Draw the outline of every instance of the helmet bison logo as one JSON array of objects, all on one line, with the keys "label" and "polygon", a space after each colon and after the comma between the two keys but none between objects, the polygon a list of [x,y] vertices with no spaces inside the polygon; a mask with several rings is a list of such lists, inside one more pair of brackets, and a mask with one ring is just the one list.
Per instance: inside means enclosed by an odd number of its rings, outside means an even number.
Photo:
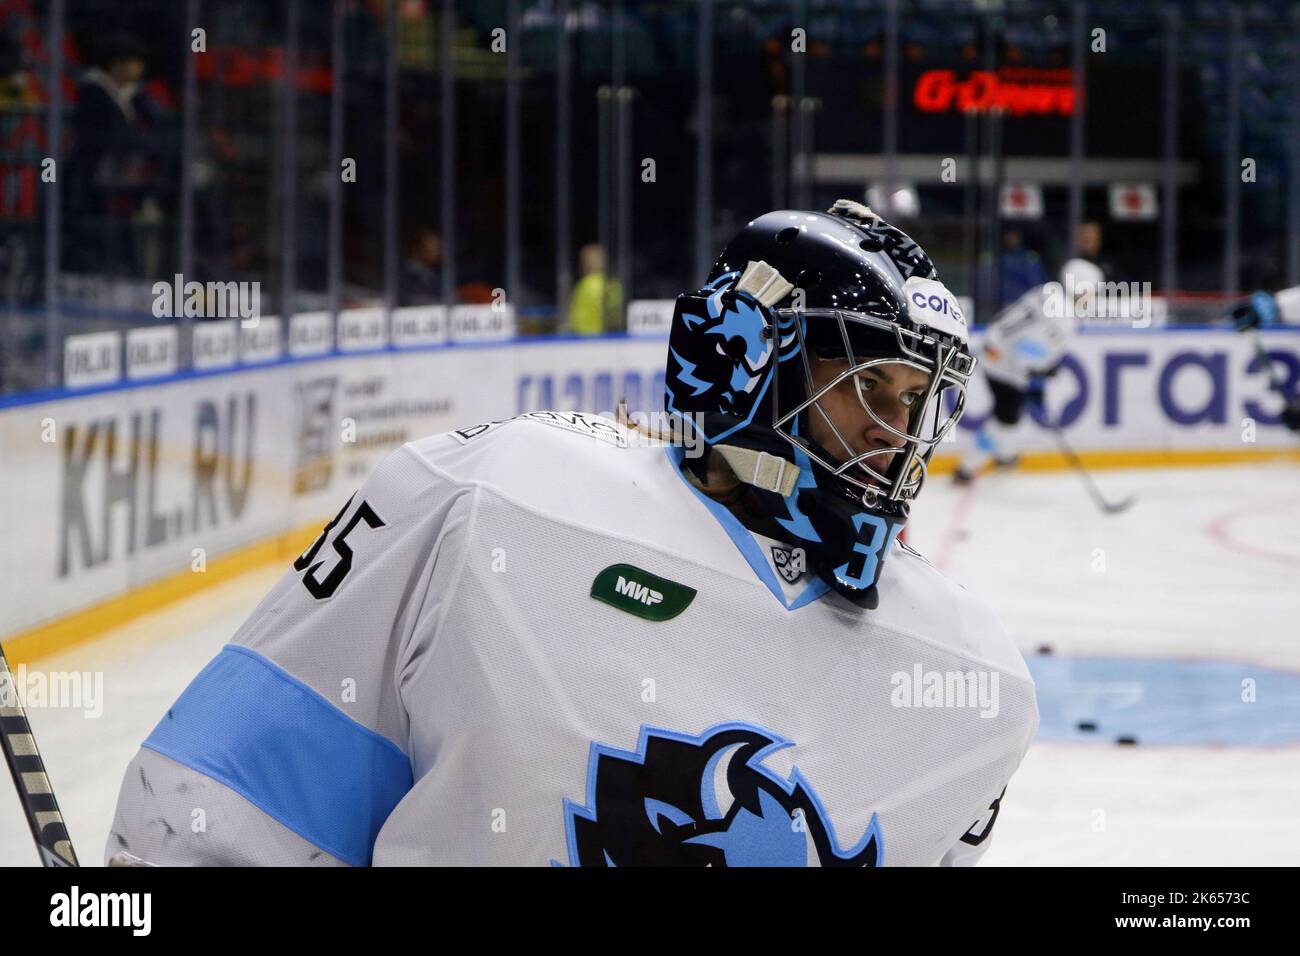
[{"label": "helmet bison logo", "polygon": [[636,753],[593,744],[588,770],[587,806],[564,801],[570,865],[594,866],[677,865],[723,866],[877,866],[883,863],[883,838],[874,813],[858,844],[846,851],[840,850],[830,821],[818,799],[796,768],[785,781],[761,765],[766,755],[794,743],[761,728],[738,722],[711,727],[698,737],[643,726]]},{"label": "helmet bison logo", "polygon": [[[748,421],[767,388],[776,340],[763,307],[749,294],[731,290],[740,273],[731,272],[718,277],[698,294],[678,296],[670,337],[666,387],[669,412],[718,412]],[[797,350],[791,319],[780,330],[782,362]]]}]

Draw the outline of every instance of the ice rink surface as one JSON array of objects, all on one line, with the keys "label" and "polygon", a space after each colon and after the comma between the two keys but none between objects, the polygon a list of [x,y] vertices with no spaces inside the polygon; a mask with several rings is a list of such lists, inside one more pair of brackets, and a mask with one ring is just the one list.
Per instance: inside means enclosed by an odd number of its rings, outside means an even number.
[{"label": "ice rink surface", "polygon": [[[1300,850],[1300,466],[1289,464],[1098,472],[1097,481],[1110,497],[1139,496],[1131,510],[1111,517],[1099,513],[1072,472],[994,473],[963,489],[936,475],[916,503],[908,539],[941,569],[995,607],[1035,674],[1044,725],[1006,795],[984,865],[1294,865]],[[74,709],[33,708],[29,717],[83,865],[100,862],[123,770],[138,746],[187,683],[221,647],[284,569],[270,566],[218,585],[86,644],[38,662],[40,670],[104,672],[103,715],[93,719]],[[36,854],[8,780],[0,786],[0,865],[37,865]]]}]

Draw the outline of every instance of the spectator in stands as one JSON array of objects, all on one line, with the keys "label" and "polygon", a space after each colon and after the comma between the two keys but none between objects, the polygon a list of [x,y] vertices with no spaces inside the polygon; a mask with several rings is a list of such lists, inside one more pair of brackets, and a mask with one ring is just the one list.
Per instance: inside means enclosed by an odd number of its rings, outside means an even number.
[{"label": "spectator in stands", "polygon": [[400,296],[402,304],[409,305],[439,304],[443,301],[442,263],[443,259],[443,248],[440,233],[427,226],[419,226],[415,231],[402,267]]},{"label": "spectator in stands", "polygon": [[41,102],[30,76],[24,65],[21,45],[15,35],[5,32],[0,34],[0,108],[5,110],[36,107]]},{"label": "spectator in stands", "polygon": [[1036,252],[1025,247],[1022,234],[1016,226],[1008,226],[1003,234],[1003,249],[1000,266],[1001,270],[999,297],[1001,307],[1021,297],[1025,292],[1046,282],[1046,273]]},{"label": "spectator in stands", "polygon": [[1099,267],[1106,278],[1110,278],[1113,271],[1107,262],[1103,261],[1102,254],[1103,233],[1100,223],[1090,220],[1080,223],[1076,233],[1074,257],[1083,259]]},{"label": "spectator in stands", "polygon": [[581,247],[579,259],[581,277],[575,285],[570,299],[569,324],[571,332],[581,335],[595,335],[616,329],[620,324],[617,318],[622,312],[621,289],[616,279],[607,275],[605,253],[600,244],[589,244]]},{"label": "spectator in stands", "polygon": [[143,47],[131,36],[117,35],[97,45],[96,55],[80,80],[72,123],[73,144],[68,159],[67,209],[73,242],[64,251],[72,271],[93,271],[116,275],[128,275],[135,260],[132,224],[134,220],[153,221],[160,217],[157,205],[157,164],[151,144],[151,126],[156,121],[155,111],[141,90],[146,65]]}]

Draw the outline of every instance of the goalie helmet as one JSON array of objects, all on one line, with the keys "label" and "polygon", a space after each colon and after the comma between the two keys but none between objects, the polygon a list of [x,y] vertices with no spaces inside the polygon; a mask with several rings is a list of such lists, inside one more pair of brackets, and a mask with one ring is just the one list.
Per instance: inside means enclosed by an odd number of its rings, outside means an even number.
[{"label": "goalie helmet", "polygon": [[[702,290],[678,297],[671,328],[665,382],[665,408],[689,434],[726,460],[779,537],[805,551],[808,565],[831,587],[862,607],[876,608],[881,568],[923,484],[931,455],[963,413],[966,387],[976,362],[969,351],[965,318],[923,250],[905,234],[860,204],[840,199],[828,213],[772,211],[749,222],[720,254]],[[865,371],[894,363],[924,372],[926,384],[907,408],[905,429],[882,419],[866,396]],[[890,444],[859,450],[823,406],[826,395],[850,380],[863,409]],[[836,360],[830,381],[814,384],[813,363]],[[707,474],[707,455],[687,462],[701,479]]]}]

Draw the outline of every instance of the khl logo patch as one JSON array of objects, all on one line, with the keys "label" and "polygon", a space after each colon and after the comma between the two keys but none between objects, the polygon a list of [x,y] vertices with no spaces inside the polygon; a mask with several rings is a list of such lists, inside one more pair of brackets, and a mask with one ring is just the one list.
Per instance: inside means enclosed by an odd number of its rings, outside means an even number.
[{"label": "khl logo patch", "polygon": [[778,571],[787,583],[794,584],[806,572],[807,568],[805,551],[801,547],[792,549],[773,546],[771,550],[774,563]]}]

